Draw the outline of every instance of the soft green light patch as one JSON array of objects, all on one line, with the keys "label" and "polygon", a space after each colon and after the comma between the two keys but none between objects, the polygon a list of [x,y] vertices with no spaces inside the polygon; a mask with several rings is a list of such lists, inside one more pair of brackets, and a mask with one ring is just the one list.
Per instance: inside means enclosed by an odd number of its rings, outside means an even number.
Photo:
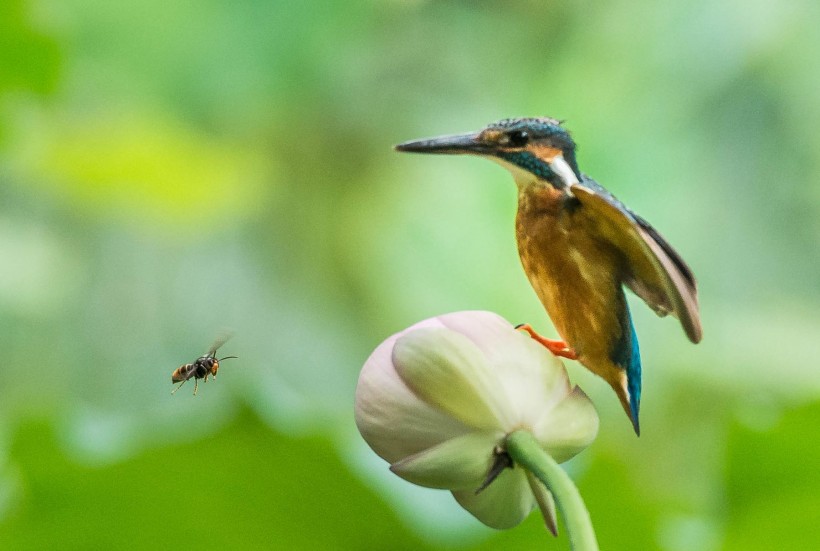
[{"label": "soft green light patch", "polygon": [[40,127],[27,129],[39,137],[24,155],[24,170],[45,185],[50,185],[85,210],[113,214],[118,220],[177,234],[182,230],[199,233],[224,225],[224,220],[237,217],[261,206],[265,195],[263,185],[270,180],[273,167],[269,158],[260,152],[205,133],[165,114],[151,113],[129,113],[125,115],[104,112],[51,120],[29,121]]}]

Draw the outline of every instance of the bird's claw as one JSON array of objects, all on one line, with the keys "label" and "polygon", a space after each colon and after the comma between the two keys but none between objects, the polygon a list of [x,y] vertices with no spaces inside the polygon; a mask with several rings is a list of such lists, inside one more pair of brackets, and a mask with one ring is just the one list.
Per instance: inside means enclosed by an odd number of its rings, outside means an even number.
[{"label": "bird's claw", "polygon": [[539,334],[527,323],[516,325],[516,329],[520,329],[526,331],[533,339],[541,344],[546,348],[554,355],[577,361],[578,358],[577,353],[565,342],[561,340],[549,339],[544,337]]}]

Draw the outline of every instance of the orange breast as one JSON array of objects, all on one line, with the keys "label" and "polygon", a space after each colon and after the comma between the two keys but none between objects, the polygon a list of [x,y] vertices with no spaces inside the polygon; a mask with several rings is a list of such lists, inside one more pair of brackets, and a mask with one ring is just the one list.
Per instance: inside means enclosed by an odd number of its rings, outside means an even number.
[{"label": "orange breast", "polygon": [[580,361],[595,371],[594,364],[611,365],[611,352],[622,332],[621,317],[625,303],[619,275],[621,270],[619,258],[612,249],[590,237],[590,233],[574,226],[571,210],[564,208],[562,193],[551,188],[545,188],[538,190],[531,190],[520,200],[516,224],[517,243],[523,267],[535,291],[560,335],[578,353]]}]

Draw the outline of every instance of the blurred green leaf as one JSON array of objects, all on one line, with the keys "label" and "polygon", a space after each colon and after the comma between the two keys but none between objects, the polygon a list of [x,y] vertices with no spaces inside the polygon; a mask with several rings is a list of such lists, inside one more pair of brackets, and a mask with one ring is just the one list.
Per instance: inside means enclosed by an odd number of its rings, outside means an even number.
[{"label": "blurred green leaf", "polygon": [[[231,143],[203,133],[166,113],[144,112],[132,104],[127,113],[95,110],[69,114],[59,119],[36,119],[26,128],[24,149],[19,154],[19,168],[33,180],[78,209],[102,216],[114,215],[122,221],[150,231],[176,235],[209,233],[213,222],[216,226],[237,217],[247,216],[263,206],[265,197],[275,194],[274,186],[270,185],[274,162],[255,147],[233,147]],[[191,223],[191,213],[200,223]]]},{"label": "blurred green leaf", "polygon": [[[66,457],[48,423],[26,423],[18,430],[11,447],[11,460],[19,487],[7,516],[0,524],[0,540],[7,549],[146,549],[169,548],[204,549],[426,549],[424,544],[409,533],[385,504],[351,475],[341,463],[330,442],[322,438],[293,438],[272,432],[245,409],[229,426],[205,440],[143,451],[126,462],[100,467],[84,466]],[[179,423],[197,423],[195,418],[181,418]]]},{"label": "blurred green leaf", "polygon": [[727,528],[725,550],[780,549],[820,549],[820,531],[816,528],[820,514],[820,441],[816,436],[816,428],[820,426],[820,401],[800,408],[783,412],[782,416],[771,428],[762,430],[734,424],[729,436],[729,454],[727,459],[726,520]]},{"label": "blurred green leaf", "polygon": [[30,11],[31,3],[24,0],[4,0],[0,5],[0,96],[10,91],[28,91],[40,94],[47,94],[53,92],[56,86],[60,72],[61,53],[57,41],[38,28],[32,21]]}]

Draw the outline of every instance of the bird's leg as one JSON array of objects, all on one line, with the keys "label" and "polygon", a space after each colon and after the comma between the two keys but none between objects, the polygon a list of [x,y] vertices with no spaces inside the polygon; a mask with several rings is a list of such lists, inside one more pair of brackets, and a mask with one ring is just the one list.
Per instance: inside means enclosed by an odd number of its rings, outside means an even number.
[{"label": "bird's leg", "polygon": [[577,354],[573,349],[569,347],[567,343],[561,340],[548,339],[537,333],[530,325],[525,323],[517,325],[515,329],[520,329],[525,331],[535,340],[544,346],[552,353],[557,356],[563,357],[574,360],[577,360]]}]

